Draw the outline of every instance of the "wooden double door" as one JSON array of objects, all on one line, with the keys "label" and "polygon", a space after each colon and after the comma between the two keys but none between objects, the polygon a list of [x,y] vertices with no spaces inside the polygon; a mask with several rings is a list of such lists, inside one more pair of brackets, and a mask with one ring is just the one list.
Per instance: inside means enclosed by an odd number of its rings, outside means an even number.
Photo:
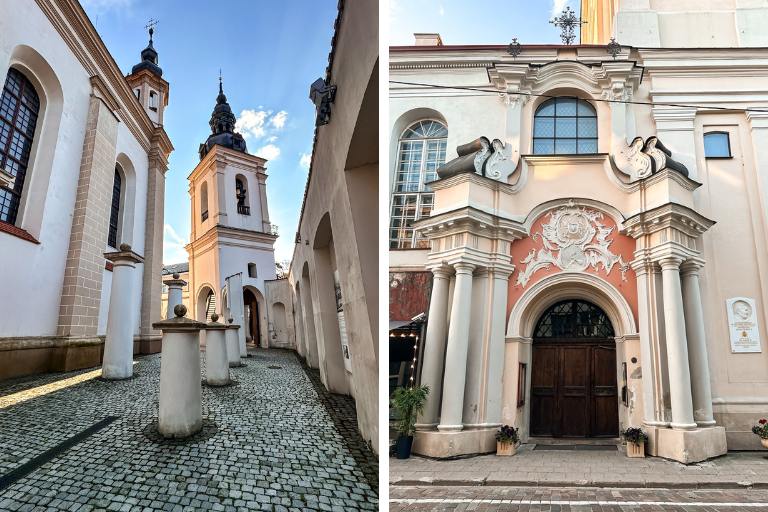
[{"label": "wooden double door", "polygon": [[608,338],[544,338],[533,341],[531,381],[531,401],[530,432],[532,436],[544,436],[577,438],[618,436],[618,400],[616,355],[615,340]]}]

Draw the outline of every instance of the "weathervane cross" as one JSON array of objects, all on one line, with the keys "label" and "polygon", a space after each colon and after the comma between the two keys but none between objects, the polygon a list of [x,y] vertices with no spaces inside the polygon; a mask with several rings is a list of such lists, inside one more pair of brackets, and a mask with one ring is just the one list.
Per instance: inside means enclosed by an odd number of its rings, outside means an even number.
[{"label": "weathervane cross", "polygon": [[151,17],[147,24],[144,28],[148,30],[151,40],[154,33],[154,29],[155,27],[159,22],[159,21]]},{"label": "weathervane cross", "polygon": [[572,11],[568,5],[558,18],[556,17],[548,22],[561,29],[561,39],[565,45],[571,45],[575,38],[575,28],[587,23],[587,21],[583,20],[579,17],[577,18],[574,11]]}]

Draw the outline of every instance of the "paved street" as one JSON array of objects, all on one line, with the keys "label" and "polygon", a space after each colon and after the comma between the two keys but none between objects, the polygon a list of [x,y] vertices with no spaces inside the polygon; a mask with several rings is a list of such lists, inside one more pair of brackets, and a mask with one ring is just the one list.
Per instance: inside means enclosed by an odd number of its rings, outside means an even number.
[{"label": "paved street", "polygon": [[533,449],[533,445],[523,445],[514,457],[500,457],[490,455],[454,460],[434,460],[416,457],[405,460],[390,459],[390,481],[399,485],[480,485],[556,486],[647,487],[651,488],[666,487],[691,488],[704,487],[757,487],[768,488],[768,451],[756,452],[732,452],[725,456],[696,464],[686,465],[659,458],[630,459],[618,450],[580,450],[572,451]]},{"label": "paved street", "polygon": [[747,489],[701,490],[628,489],[616,488],[612,489],[553,487],[450,487],[431,486],[425,487],[395,486],[390,489],[390,511],[501,511],[559,512],[574,511],[664,511],[669,510],[692,511],[768,511],[768,490]]},{"label": "paved street", "polygon": [[[244,367],[231,369],[238,385],[222,388],[203,387],[204,430],[190,442],[162,441],[153,429],[157,414],[160,355],[141,358],[136,362],[134,379],[118,382],[102,381],[94,370],[34,377],[0,383],[0,510],[273,510],[374,510],[378,509],[377,462],[357,433],[352,399],[328,394],[319,383],[318,372],[306,369],[292,352],[275,350],[253,350]],[[24,477],[8,485],[20,468],[32,470]]]}]

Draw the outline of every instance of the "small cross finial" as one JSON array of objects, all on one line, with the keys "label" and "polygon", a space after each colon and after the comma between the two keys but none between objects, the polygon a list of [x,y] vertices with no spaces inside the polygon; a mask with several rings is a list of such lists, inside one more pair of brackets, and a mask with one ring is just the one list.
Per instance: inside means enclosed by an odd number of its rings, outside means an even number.
[{"label": "small cross finial", "polygon": [[581,25],[588,23],[579,17],[577,18],[574,11],[572,11],[568,5],[558,18],[556,17],[549,21],[552,24],[557,27],[561,28],[561,39],[565,45],[571,45],[575,38],[575,29],[577,26],[580,30]]},{"label": "small cross finial", "polygon": [[222,74],[222,73],[221,69],[220,67],[219,74],[219,93],[222,94],[223,94]]},{"label": "small cross finial", "polygon": [[150,38],[150,43],[153,43],[152,42],[154,31],[155,26],[160,22],[154,18],[150,18],[150,19],[144,29],[148,29],[149,34]]}]

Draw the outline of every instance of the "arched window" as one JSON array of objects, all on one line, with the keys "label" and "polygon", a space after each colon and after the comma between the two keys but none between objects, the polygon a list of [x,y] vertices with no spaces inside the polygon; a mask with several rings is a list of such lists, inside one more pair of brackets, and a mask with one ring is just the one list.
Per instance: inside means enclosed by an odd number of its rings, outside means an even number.
[{"label": "arched window", "polygon": [[597,153],[597,116],[594,107],[586,101],[577,98],[559,97],[545,101],[537,108],[534,118],[533,145],[533,153],[539,155],[566,154],[592,154]]},{"label": "arched window", "polygon": [[250,215],[250,209],[248,201],[248,197],[246,181],[244,177],[239,174],[236,178],[236,190],[237,210],[239,214],[246,215]]},{"label": "arched window", "polygon": [[248,276],[251,278],[257,278],[258,276],[257,271],[257,267],[255,263],[249,263],[248,266]]},{"label": "arched window", "polygon": [[399,141],[397,164],[391,211],[390,238],[390,248],[402,249],[428,247],[428,241],[416,235],[412,224],[418,219],[429,216],[433,206],[433,194],[426,183],[437,179],[436,169],[445,163],[446,147],[448,131],[442,123],[432,120],[423,120],[415,123],[405,130]]},{"label": "arched window", "polygon": [[118,247],[118,236],[120,219],[122,196],[123,179],[118,165],[115,167],[110,216],[109,224],[108,241],[109,246],[114,248]]},{"label": "arched window", "polygon": [[200,193],[201,218],[201,222],[208,219],[208,197],[207,182],[203,182],[201,186]]},{"label": "arched window", "polygon": [[18,70],[10,67],[0,99],[0,221],[12,224],[16,224],[23,189],[40,107],[40,99],[32,83]]},{"label": "arched window", "polygon": [[565,339],[580,338],[609,338],[614,336],[614,330],[608,317],[600,308],[586,301],[574,300],[568,300],[554,304],[540,318],[534,332],[534,338],[561,338]]}]

